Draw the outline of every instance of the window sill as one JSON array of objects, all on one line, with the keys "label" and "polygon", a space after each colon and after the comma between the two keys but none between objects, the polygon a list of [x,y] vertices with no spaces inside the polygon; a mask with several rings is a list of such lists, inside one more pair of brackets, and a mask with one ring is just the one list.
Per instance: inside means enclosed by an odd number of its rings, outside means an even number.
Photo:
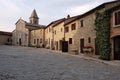
[{"label": "window sill", "polygon": [[114,25],[113,28],[115,28],[120,27],[120,25]]}]

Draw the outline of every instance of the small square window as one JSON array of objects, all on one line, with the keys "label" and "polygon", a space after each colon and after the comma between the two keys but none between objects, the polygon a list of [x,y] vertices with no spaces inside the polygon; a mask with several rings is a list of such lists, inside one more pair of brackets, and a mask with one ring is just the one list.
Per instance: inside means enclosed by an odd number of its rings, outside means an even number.
[{"label": "small square window", "polygon": [[114,19],[115,17],[114,21],[115,19],[115,26],[120,25],[120,11],[116,12],[115,11],[114,17],[115,15]]},{"label": "small square window", "polygon": [[61,31],[62,33],[62,29],[61,27]]},{"label": "small square window", "polygon": [[56,30],[54,32],[56,35]]},{"label": "small square window", "polygon": [[34,44],[36,44],[36,39],[34,39]]},{"label": "small square window", "polygon": [[51,32],[51,28],[49,28],[49,32]]},{"label": "small square window", "polygon": [[72,44],[72,38],[69,38],[69,44]]},{"label": "small square window", "polygon": [[40,38],[40,43],[42,43],[42,38]]},{"label": "small square window", "polygon": [[65,27],[65,31],[66,33],[69,32],[69,27]]},{"label": "small square window", "polygon": [[91,38],[89,36],[88,41],[88,43],[91,43]]},{"label": "small square window", "polygon": [[83,20],[81,20],[80,23],[80,27],[81,27],[85,26],[83,24]]},{"label": "small square window", "polygon": [[76,24],[75,23],[71,25],[71,30],[75,30],[76,28]]}]

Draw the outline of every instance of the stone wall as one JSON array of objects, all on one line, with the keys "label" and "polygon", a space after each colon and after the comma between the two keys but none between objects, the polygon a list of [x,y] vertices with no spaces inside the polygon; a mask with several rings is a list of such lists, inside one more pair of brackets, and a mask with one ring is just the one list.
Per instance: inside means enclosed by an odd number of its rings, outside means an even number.
[{"label": "stone wall", "polygon": [[32,30],[31,33],[31,38],[30,42],[32,46],[38,46],[43,47],[44,45],[44,38],[45,34],[44,33],[44,29],[38,29],[36,30]]},{"label": "stone wall", "polygon": [[4,44],[9,45],[13,44],[12,43],[12,36],[6,35],[1,35],[0,33],[0,45],[6,45]]},{"label": "stone wall", "polygon": [[19,20],[17,24],[16,25],[16,33],[15,31],[16,38],[15,36],[16,40],[15,38],[16,42],[15,45],[20,45],[20,38],[21,40],[21,46],[28,46],[28,36],[29,38],[28,30],[25,26],[25,22],[23,20]]},{"label": "stone wall", "polygon": [[53,31],[52,24],[48,26],[45,30],[45,47],[49,49],[52,49],[53,47]]},{"label": "stone wall", "polygon": [[[117,10],[111,13],[110,26],[111,24],[110,29],[110,34],[111,48],[111,58],[113,61],[114,57],[114,38],[118,36],[120,36],[120,24],[119,26],[115,26],[114,22],[115,24],[115,20],[114,17],[115,19],[114,13],[117,11],[119,11]],[[120,9],[118,10],[120,11]]]},{"label": "stone wall", "polygon": [[53,27],[54,34],[53,37],[55,50],[59,50],[60,51],[62,46],[61,43],[61,42],[64,38],[64,22],[61,23]]},{"label": "stone wall", "polygon": [[[80,47],[81,43],[80,45],[80,39],[84,39],[84,46],[92,46],[93,48],[95,50],[95,39],[96,35],[94,27],[95,28],[94,22],[95,24],[95,14],[93,14],[95,13],[91,14],[82,18],[75,21],[65,26],[66,28],[68,25],[69,29],[69,32],[67,33],[65,33],[65,40],[68,41],[69,41],[69,38],[72,38],[72,44],[69,44],[69,52],[73,51],[71,50],[76,50],[80,53],[81,52],[80,49],[81,51]],[[74,23],[76,23],[76,30],[71,31],[71,25]],[[83,20],[83,27],[81,27],[81,22],[80,24],[81,20]],[[90,43],[88,42],[88,38],[90,38]],[[96,52],[94,50],[94,53]]]}]

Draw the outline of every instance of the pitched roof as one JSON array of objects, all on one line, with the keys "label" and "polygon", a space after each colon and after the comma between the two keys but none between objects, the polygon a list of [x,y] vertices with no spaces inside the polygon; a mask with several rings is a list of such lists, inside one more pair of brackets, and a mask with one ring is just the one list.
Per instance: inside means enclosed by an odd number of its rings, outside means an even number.
[{"label": "pitched roof", "polygon": [[31,18],[38,18],[37,14],[35,9],[34,9],[30,17]]},{"label": "pitched roof", "polygon": [[[66,25],[76,20],[84,17],[92,13],[96,12],[96,11],[106,7],[106,5],[115,3],[120,2],[120,1],[110,1],[112,2],[107,2],[100,5],[95,8],[94,8],[87,12],[81,15],[76,16],[72,17],[69,19],[66,20],[68,21],[65,21],[65,25]],[[114,4],[113,6],[115,6]],[[116,4],[116,6],[117,6],[117,5]]]},{"label": "pitched roof", "polygon": [[53,22],[53,27],[54,27],[59,24],[65,21],[66,19],[67,18],[64,18],[60,19],[56,21]]},{"label": "pitched roof", "polygon": [[66,25],[76,20],[79,16],[78,14],[78,16],[74,16],[69,18],[65,20],[65,24],[63,25]]},{"label": "pitched roof", "polygon": [[39,25],[28,23],[26,21],[26,28],[30,29],[31,30],[39,29],[43,29],[47,26],[43,25]]},{"label": "pitched roof", "polygon": [[15,24],[16,24],[20,21],[27,22],[25,21],[24,20],[20,18]]},{"label": "pitched roof", "polygon": [[12,32],[10,32],[0,31],[0,35],[3,35],[12,36]]},{"label": "pitched roof", "polygon": [[113,12],[114,11],[120,9],[120,5],[119,5],[117,6],[116,6],[110,9],[108,9],[109,13]]},{"label": "pitched roof", "polygon": [[59,24],[65,20],[65,18],[62,18],[57,20],[51,22],[51,23],[46,26],[46,28],[50,26],[51,24],[53,27]]}]

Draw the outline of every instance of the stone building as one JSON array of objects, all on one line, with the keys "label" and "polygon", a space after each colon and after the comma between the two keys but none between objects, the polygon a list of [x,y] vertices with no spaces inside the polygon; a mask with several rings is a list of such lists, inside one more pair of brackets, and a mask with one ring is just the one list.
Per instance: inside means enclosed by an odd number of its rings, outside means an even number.
[{"label": "stone building", "polygon": [[[13,39],[14,42],[13,43],[14,45],[27,46],[34,46],[38,45],[36,46],[40,45],[40,40],[40,39],[44,40],[43,34],[44,36],[44,30],[43,30],[45,26],[43,25],[39,25],[39,19],[35,10],[34,9],[29,19],[29,22],[24,21],[23,19],[19,19],[16,23],[16,28],[13,33],[14,36],[13,37],[14,41]],[[45,44],[43,42],[44,42],[43,40],[42,43],[41,44]],[[41,33],[39,33],[40,30]],[[38,35],[40,36],[37,36]]]},{"label": "stone building", "polygon": [[48,25],[47,26],[45,29],[45,47],[48,49],[52,49],[53,47],[53,29],[52,31],[53,27],[52,29],[53,22],[52,22]]},{"label": "stone building", "polygon": [[68,52],[73,54],[86,53],[91,53],[93,55],[97,55],[100,53],[97,51],[96,42],[96,35],[95,26],[96,12],[103,12],[108,9],[112,9],[111,8],[116,6],[119,5],[120,5],[120,2],[118,1],[112,1],[114,2],[109,2],[102,4],[95,8],[81,15],[76,16],[72,17],[71,17],[65,21],[65,39],[68,43]]},{"label": "stone building", "polygon": [[22,20],[24,19],[19,19],[16,23],[16,29],[14,31],[13,36],[14,34],[13,39],[14,39],[13,42],[14,45],[27,46],[28,46],[28,42],[29,38],[28,40],[29,36],[29,31],[26,27],[26,21]]},{"label": "stone building", "polygon": [[53,36],[54,46],[55,50],[61,51],[62,49],[62,42],[64,39],[64,21],[67,19],[64,18],[59,20],[54,24],[53,25]]},{"label": "stone building", "polygon": [[43,47],[44,47],[44,42],[45,44],[44,40],[45,42],[45,36],[44,38],[45,34],[44,27],[40,27],[39,29],[32,30],[31,33],[31,40],[30,41],[32,46]]},{"label": "stone building", "polygon": [[111,14],[111,16],[110,21],[111,25],[110,28],[111,26],[110,31],[111,45],[111,59],[113,59],[120,60],[120,5],[116,7],[115,7],[111,9],[110,8]]},{"label": "stone building", "polygon": [[12,34],[13,33],[9,32],[0,31],[0,45],[11,45],[12,43]]},{"label": "stone building", "polygon": [[111,27],[110,33],[111,41],[111,49],[112,47],[111,55],[111,59],[120,59],[120,46],[118,45],[120,42],[120,30],[119,32],[120,20],[120,11],[119,9],[120,1],[114,1],[110,2],[104,3],[89,11],[81,15],[79,15],[71,17],[68,14],[67,18],[63,18],[58,20],[53,21],[49,24],[47,26],[41,25],[39,25],[39,19],[35,10],[34,9],[29,19],[31,20],[29,22],[23,21],[25,20],[19,19],[16,23],[16,28],[13,32],[13,43],[14,45],[29,46],[35,46],[44,47],[48,49],[56,50],[66,52],[73,54],[78,54],[82,53],[82,54],[86,53],[90,53],[90,55],[99,55],[98,47],[96,45],[96,32],[95,27],[96,14],[97,12],[101,13],[107,10],[110,10],[111,15],[111,19],[110,23]]},{"label": "stone building", "polygon": [[[59,28],[64,28],[63,24],[64,25],[64,20],[65,18],[59,19],[59,20],[57,20],[50,23],[48,26],[45,28],[45,46],[46,46],[46,48],[48,48],[48,49],[55,49],[58,50],[58,46],[59,46],[58,42],[57,42],[60,39],[61,40],[61,38],[63,38],[64,35],[63,35],[64,34],[63,30],[64,31],[64,29],[63,29],[62,34],[59,35],[60,37],[56,36],[56,34],[59,34],[59,31],[58,30]],[[56,30],[56,29],[58,29]],[[63,22],[63,23],[62,22]],[[59,27],[58,27],[59,26]],[[60,29],[61,30],[61,29]],[[58,45],[57,44],[58,44]],[[57,46],[56,46],[57,45]]]}]

